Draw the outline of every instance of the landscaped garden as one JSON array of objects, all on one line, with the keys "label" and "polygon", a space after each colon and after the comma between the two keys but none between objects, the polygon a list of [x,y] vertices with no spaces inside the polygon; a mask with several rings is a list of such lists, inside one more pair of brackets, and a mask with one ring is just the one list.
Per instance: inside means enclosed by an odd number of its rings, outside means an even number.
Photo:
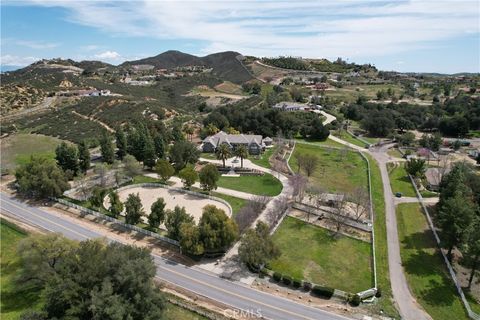
[{"label": "landscaped garden", "polygon": [[338,193],[342,192],[347,193],[352,193],[356,188],[361,187],[368,188],[367,170],[367,166],[363,158],[356,152],[346,149],[338,149],[324,148],[312,145],[301,144],[297,144],[289,163],[293,171],[297,171],[298,167],[296,154],[317,156],[318,164],[309,179],[310,184],[321,186],[326,192]]},{"label": "landscaped garden", "polygon": [[292,217],[287,216],[273,235],[274,242],[279,248],[282,256],[272,261],[269,265],[272,270],[289,276],[353,293],[368,289],[373,286],[371,263],[371,247],[369,243],[343,236],[336,240],[328,230],[307,223]]},{"label": "landscaped garden", "polygon": [[418,301],[434,320],[468,319],[459,296],[449,275],[432,233],[428,226],[426,218],[417,203],[399,205],[397,209],[397,217],[399,237],[401,245],[401,255],[402,261],[410,289]]},{"label": "landscaped garden", "polygon": [[403,164],[393,163],[389,163],[387,168],[388,168],[392,192],[395,193],[399,192],[402,193],[402,196],[411,197],[416,197],[416,194],[414,188],[406,171]]},{"label": "landscaped garden", "polygon": [[255,175],[242,175],[238,177],[229,177],[221,176],[217,184],[218,186],[230,189],[258,195],[275,196],[279,194],[282,190],[282,185],[280,181],[276,178],[270,174],[267,173],[261,176]]}]

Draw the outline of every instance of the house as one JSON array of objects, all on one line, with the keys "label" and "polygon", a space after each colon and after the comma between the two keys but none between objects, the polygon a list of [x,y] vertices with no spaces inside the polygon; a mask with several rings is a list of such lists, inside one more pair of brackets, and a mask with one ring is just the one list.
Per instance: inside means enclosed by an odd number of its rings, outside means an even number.
[{"label": "house", "polygon": [[202,151],[208,153],[216,152],[217,148],[222,144],[227,144],[231,150],[235,150],[239,145],[243,145],[247,147],[248,152],[253,155],[257,155],[261,153],[265,148],[265,143],[264,143],[261,135],[232,134],[228,134],[222,131],[221,131],[213,135],[208,137],[203,140]]},{"label": "house", "polygon": [[281,102],[276,104],[271,108],[287,111],[309,111],[310,109],[311,108],[307,105],[299,103],[291,102]]},{"label": "house", "polygon": [[269,137],[267,137],[263,139],[263,144],[264,142],[265,146],[271,146],[273,142],[273,139]]}]

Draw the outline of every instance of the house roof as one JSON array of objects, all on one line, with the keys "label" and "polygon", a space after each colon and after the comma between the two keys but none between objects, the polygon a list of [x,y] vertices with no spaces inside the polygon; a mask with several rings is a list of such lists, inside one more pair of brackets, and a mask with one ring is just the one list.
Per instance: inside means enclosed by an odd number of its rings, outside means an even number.
[{"label": "house roof", "polygon": [[206,142],[212,143],[211,144],[216,147],[223,143],[228,143],[229,145],[234,144],[245,144],[250,145],[251,143],[255,143],[261,146],[262,144],[262,136],[260,135],[233,134],[228,134],[222,131],[221,131],[216,134],[208,137],[203,140],[204,144]]}]

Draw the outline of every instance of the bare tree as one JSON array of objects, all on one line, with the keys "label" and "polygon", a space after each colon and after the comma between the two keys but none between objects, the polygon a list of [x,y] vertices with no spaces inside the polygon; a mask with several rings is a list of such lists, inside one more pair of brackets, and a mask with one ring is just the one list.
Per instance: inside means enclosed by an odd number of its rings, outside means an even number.
[{"label": "bare tree", "polygon": [[308,154],[303,157],[303,169],[308,177],[310,177],[318,166],[319,161],[318,157],[313,155]]},{"label": "bare tree", "polygon": [[446,174],[447,174],[450,168],[451,160],[452,160],[450,155],[445,155],[447,156],[438,157],[438,167],[436,171],[437,178],[439,182],[442,180],[445,175]]},{"label": "bare tree", "polygon": [[105,187],[107,182],[107,179],[108,167],[106,164],[102,163],[97,163],[94,169],[94,171],[98,176],[100,179],[100,183],[101,187]]},{"label": "bare tree", "polygon": [[274,200],[273,207],[274,208],[271,208],[267,214],[267,219],[271,228],[273,228],[278,222],[284,214],[288,207],[289,206],[288,201],[286,197],[282,196]]},{"label": "bare tree", "polygon": [[267,204],[270,200],[270,197],[266,196],[256,196],[249,200],[246,205],[242,207],[235,217],[235,220],[238,226],[240,232],[241,232],[250,227],[265,208]]},{"label": "bare tree", "polygon": [[355,221],[359,221],[363,217],[368,217],[368,213],[370,208],[370,202],[369,195],[366,189],[361,187],[357,187],[354,191],[350,196],[349,194],[348,201],[353,204],[351,205],[353,212],[354,217],[353,217]]},{"label": "bare tree", "polygon": [[77,187],[80,192],[83,196],[82,200],[86,200],[90,198],[91,194],[91,191],[88,184],[88,181],[85,175],[82,174],[77,177],[77,181],[78,187]]},{"label": "bare tree", "polygon": [[330,219],[333,224],[335,229],[335,233],[334,236],[336,237],[340,234],[341,230],[348,218],[347,217],[347,201],[345,195],[341,194],[338,194],[335,201],[334,200],[334,205],[335,213],[334,213],[330,215],[331,219]]},{"label": "bare tree", "polygon": [[296,201],[300,201],[301,202],[304,196],[305,190],[308,180],[307,178],[300,174],[296,174],[289,177],[289,185],[292,187],[293,191],[293,196]]}]

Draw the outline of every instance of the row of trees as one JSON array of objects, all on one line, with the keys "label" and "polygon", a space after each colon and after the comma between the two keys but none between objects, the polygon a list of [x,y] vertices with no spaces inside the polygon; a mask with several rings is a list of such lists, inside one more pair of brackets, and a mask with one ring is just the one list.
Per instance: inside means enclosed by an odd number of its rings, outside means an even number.
[{"label": "row of trees", "polygon": [[442,244],[447,250],[447,256],[452,259],[452,252],[455,247],[461,251],[463,256],[463,262],[471,268],[471,273],[469,277],[468,286],[470,288],[475,274],[480,265],[480,178],[471,167],[462,163],[455,164],[451,171],[443,177],[440,187],[440,199],[437,205],[437,217],[438,225],[441,230],[441,237]]}]

